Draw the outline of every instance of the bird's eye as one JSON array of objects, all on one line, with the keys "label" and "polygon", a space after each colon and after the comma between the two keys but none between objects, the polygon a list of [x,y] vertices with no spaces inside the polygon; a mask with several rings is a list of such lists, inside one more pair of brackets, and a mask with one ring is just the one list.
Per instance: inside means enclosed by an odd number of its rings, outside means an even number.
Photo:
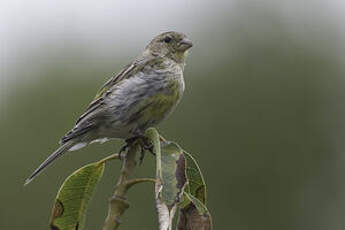
[{"label": "bird's eye", "polygon": [[165,37],[164,40],[165,43],[168,43],[172,40],[171,37]]}]

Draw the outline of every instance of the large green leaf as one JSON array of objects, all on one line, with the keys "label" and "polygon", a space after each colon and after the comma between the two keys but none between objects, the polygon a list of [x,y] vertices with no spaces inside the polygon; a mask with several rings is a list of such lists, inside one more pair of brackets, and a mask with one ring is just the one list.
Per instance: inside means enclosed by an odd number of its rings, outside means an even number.
[{"label": "large green leaf", "polygon": [[176,143],[170,142],[160,142],[160,137],[158,133],[155,129],[147,129],[146,135],[154,144],[153,150],[156,155],[156,162],[157,166],[156,171],[156,182],[155,186],[156,200],[156,206],[158,214],[159,224],[159,230],[167,230],[172,228],[172,222],[177,206],[180,202],[187,181],[186,178],[186,161],[182,150]]},{"label": "large green leaf", "polygon": [[104,160],[99,162],[93,163],[85,166],[79,169],[69,176],[65,181],[58,192],[53,210],[50,223],[51,229],[56,230],[81,230],[84,228],[85,216],[87,208],[88,203],[96,187],[97,182],[99,181],[103,174],[104,168]]}]

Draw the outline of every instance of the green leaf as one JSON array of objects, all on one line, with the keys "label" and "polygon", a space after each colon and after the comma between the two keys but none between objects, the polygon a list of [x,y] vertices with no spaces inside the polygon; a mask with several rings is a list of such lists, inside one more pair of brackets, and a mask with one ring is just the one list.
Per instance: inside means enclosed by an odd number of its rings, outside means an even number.
[{"label": "green leaf", "polygon": [[[192,156],[192,155],[185,151],[184,152],[183,152],[185,156],[187,164],[186,171],[186,172],[188,183],[188,184],[185,189],[186,192],[200,200],[205,206],[206,204],[207,193],[206,190],[206,184],[199,166],[198,165],[196,161]],[[182,206],[186,206],[190,203],[189,199],[185,199],[185,202],[183,202]]]},{"label": "green leaf", "polygon": [[165,142],[161,143],[159,134],[155,129],[151,128],[146,131],[146,136],[153,142],[153,150],[156,155],[156,181],[155,185],[156,201],[156,206],[158,214],[159,224],[159,230],[167,230],[172,228],[172,222],[177,206],[180,202],[187,181],[186,178],[186,161],[182,150],[175,142]]},{"label": "green leaf", "polygon": [[87,206],[89,201],[92,196],[98,182],[102,176],[104,171],[105,161],[102,161],[90,164],[89,164],[79,169],[69,176],[65,181],[58,192],[52,214],[50,223],[51,229],[56,230],[82,230],[84,227],[85,217]]}]

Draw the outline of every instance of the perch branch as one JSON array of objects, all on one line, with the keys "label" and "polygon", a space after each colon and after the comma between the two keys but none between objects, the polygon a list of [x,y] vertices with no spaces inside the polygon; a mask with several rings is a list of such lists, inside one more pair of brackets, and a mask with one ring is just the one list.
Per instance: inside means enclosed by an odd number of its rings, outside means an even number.
[{"label": "perch branch", "polygon": [[109,201],[108,214],[104,223],[103,230],[115,230],[119,227],[120,223],[120,217],[125,211],[129,207],[129,203],[125,197],[127,189],[128,178],[131,173],[135,167],[136,163],[135,159],[136,153],[140,151],[140,144],[136,141],[129,146],[127,152],[123,158],[122,167],[117,183],[116,188],[112,196]]}]

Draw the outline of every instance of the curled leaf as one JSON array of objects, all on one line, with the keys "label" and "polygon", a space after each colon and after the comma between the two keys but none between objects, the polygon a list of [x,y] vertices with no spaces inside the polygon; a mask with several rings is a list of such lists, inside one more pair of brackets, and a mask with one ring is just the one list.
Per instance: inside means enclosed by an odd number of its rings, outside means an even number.
[{"label": "curled leaf", "polygon": [[[185,151],[182,153],[184,153],[186,160],[186,172],[188,183],[188,184],[185,189],[186,192],[194,197],[198,199],[205,205],[206,205],[206,199],[207,195],[206,190],[206,184],[202,174],[201,170],[196,161],[193,157],[192,155]],[[190,203],[189,199],[185,199],[185,201],[182,206],[186,206]]]},{"label": "curled leaf", "polygon": [[184,151],[184,153],[187,163],[186,172],[188,183],[185,189],[184,195],[184,199],[180,206],[179,218],[178,223],[178,230],[212,230],[212,219],[210,214],[206,207],[206,200],[207,196],[206,189],[206,185],[203,176],[199,167],[196,161],[192,156],[192,155]]},{"label": "curled leaf", "polygon": [[210,214],[207,209],[199,200],[195,198],[194,202],[189,203],[186,207],[180,209],[180,212],[177,229],[180,230],[212,230],[212,219]]},{"label": "curled leaf", "polygon": [[180,212],[179,217],[177,230],[212,230],[212,218],[209,212],[204,204],[198,199],[191,195],[185,192],[184,197],[184,198],[188,200],[188,205],[182,208],[180,208]]},{"label": "curled leaf", "polygon": [[152,142],[154,146],[153,149],[156,155],[156,181],[155,185],[156,201],[156,206],[158,214],[159,224],[159,230],[170,230],[172,227],[172,221],[177,207],[181,200],[182,195],[187,182],[186,175],[186,161],[182,149],[175,143],[171,142],[161,143],[158,132],[154,129],[147,129],[146,135]]}]

